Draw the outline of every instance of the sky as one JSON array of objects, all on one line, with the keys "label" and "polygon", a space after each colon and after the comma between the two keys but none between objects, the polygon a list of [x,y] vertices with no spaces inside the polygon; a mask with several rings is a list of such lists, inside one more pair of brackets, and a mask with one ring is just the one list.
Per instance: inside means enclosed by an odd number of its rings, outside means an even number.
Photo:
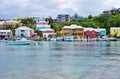
[{"label": "sky", "polygon": [[52,16],[50,17],[56,18],[58,14],[70,14],[71,16],[75,14],[76,13],[81,16],[86,16],[91,15],[95,16],[101,14],[104,10],[108,10],[114,8],[120,8],[120,0],[0,0],[0,18],[4,19],[8,19],[16,17],[27,17],[34,16],[47,17]]}]

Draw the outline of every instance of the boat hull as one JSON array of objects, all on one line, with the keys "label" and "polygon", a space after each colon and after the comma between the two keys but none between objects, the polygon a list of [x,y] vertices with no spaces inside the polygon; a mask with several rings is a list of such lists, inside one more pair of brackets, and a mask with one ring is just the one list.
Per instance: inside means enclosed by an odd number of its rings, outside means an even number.
[{"label": "boat hull", "polygon": [[6,44],[10,45],[30,45],[31,43],[31,41],[11,41]]}]

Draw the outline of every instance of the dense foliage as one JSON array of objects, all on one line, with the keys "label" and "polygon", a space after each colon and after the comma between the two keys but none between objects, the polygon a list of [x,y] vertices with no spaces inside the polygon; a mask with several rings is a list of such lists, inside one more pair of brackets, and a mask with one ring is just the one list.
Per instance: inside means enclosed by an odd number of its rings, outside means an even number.
[{"label": "dense foliage", "polygon": [[75,21],[67,22],[61,22],[59,23],[55,22],[51,24],[51,26],[59,35],[59,33],[63,26],[68,25],[74,24],[84,26],[82,27],[86,27],[101,28],[105,28],[107,31],[107,35],[109,33],[110,27],[120,27],[120,13],[115,13],[117,14],[107,14],[109,15],[102,14],[98,16],[92,17],[90,14],[89,17],[87,20],[84,20]]}]

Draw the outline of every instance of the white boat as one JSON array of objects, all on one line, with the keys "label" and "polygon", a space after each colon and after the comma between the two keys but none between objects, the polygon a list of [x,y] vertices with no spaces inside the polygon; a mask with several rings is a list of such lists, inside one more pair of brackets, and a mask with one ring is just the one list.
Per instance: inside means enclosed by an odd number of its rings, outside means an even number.
[{"label": "white boat", "polygon": [[117,38],[116,38],[110,37],[112,38],[108,38],[108,41],[117,41]]},{"label": "white boat", "polygon": [[56,41],[63,41],[63,37],[61,36],[57,36],[56,39]]},{"label": "white boat", "polygon": [[24,38],[21,38],[21,39],[13,41],[10,41],[6,43],[9,45],[28,45],[32,44],[32,40],[28,40]]},{"label": "white boat", "polygon": [[108,37],[104,36],[105,37],[99,38],[98,37],[97,41],[108,41]]},{"label": "white boat", "polygon": [[74,36],[70,35],[68,35],[64,37],[64,41],[71,41],[69,42],[74,41]]}]

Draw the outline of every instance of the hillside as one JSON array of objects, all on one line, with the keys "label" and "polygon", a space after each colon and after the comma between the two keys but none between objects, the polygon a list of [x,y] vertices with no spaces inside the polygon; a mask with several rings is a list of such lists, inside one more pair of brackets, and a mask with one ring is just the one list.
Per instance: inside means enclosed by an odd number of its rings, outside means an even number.
[{"label": "hillside", "polygon": [[109,33],[110,27],[120,27],[120,13],[117,13],[113,14],[105,15],[107,14],[101,14],[101,15],[89,18],[89,19],[77,21],[65,22],[55,23],[51,23],[51,27],[59,34],[59,33],[63,26],[68,25],[75,24],[80,25],[84,27],[88,27],[99,28],[105,28],[107,31],[107,35]]}]

